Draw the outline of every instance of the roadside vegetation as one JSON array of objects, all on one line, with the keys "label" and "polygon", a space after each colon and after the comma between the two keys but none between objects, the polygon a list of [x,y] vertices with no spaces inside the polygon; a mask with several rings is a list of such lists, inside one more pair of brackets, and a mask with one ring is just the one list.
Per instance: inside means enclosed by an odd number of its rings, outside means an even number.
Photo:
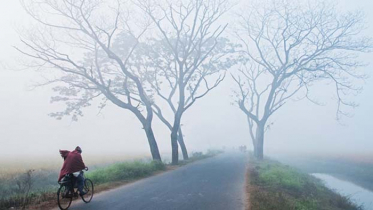
[{"label": "roadside vegetation", "polygon": [[86,177],[92,180],[96,185],[117,181],[128,181],[137,179],[149,176],[158,171],[166,170],[166,166],[162,162],[156,161],[149,162],[137,161],[133,162],[126,162],[113,164],[107,167],[101,168],[94,171],[90,173],[86,173]]},{"label": "roadside vegetation", "polygon": [[[56,192],[59,186],[57,180],[59,170],[45,169],[40,169],[41,168],[14,173],[0,173],[0,210],[3,210],[12,208],[17,209],[44,209],[49,207],[53,207],[56,201]],[[104,166],[92,166],[93,170],[88,171],[85,175],[94,182],[96,192],[103,190],[110,189],[136,180],[154,175],[163,171],[174,169],[174,166],[157,161],[134,160],[134,161],[119,162]],[[192,156],[186,161],[182,161],[180,165],[184,165],[192,162],[210,157],[220,153],[220,151],[214,151],[210,150],[205,153],[200,152],[192,153]]]},{"label": "roadside vegetation", "polygon": [[257,161],[251,158],[248,175],[249,177],[248,190],[250,197],[250,210],[357,210],[361,208],[352,203],[349,199],[338,194],[329,189],[318,179],[295,169],[272,160],[266,159],[262,161]]},{"label": "roadside vegetation", "polygon": [[318,173],[329,174],[340,179],[348,181],[360,186],[366,189],[373,191],[373,155],[357,156],[359,155],[334,156],[329,155],[327,156],[322,156],[315,156],[299,157],[295,158],[292,156],[280,157],[280,161],[295,167],[307,173]]}]

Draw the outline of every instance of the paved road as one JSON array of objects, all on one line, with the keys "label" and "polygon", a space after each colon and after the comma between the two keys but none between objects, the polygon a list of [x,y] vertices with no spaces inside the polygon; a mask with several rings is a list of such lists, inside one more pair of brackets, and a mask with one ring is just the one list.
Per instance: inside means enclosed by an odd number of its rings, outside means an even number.
[{"label": "paved road", "polygon": [[112,190],[95,195],[91,203],[87,204],[80,202],[72,203],[71,210],[76,209],[125,210],[225,210],[243,210],[245,205],[245,177],[247,157],[242,154],[222,154],[215,157],[196,162],[169,172],[138,181]]}]

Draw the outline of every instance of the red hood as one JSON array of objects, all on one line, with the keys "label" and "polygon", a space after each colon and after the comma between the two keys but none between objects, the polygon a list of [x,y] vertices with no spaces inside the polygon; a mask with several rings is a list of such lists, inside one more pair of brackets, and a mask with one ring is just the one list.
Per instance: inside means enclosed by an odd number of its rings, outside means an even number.
[{"label": "red hood", "polygon": [[59,181],[67,174],[77,172],[82,170],[86,167],[82,159],[82,158],[81,154],[77,151],[76,150],[69,152],[71,151],[64,150],[60,150],[60,153],[63,158],[64,158],[64,162],[61,170],[59,176],[58,181]]}]

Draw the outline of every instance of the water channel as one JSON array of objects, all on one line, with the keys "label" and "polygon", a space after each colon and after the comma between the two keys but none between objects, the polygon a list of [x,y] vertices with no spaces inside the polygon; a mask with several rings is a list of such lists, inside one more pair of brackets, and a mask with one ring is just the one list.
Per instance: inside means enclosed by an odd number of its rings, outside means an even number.
[{"label": "water channel", "polygon": [[351,200],[357,204],[362,206],[364,210],[373,210],[373,192],[356,185],[352,183],[347,181],[341,180],[330,175],[317,173],[313,173],[312,175],[320,179],[324,182],[327,187],[341,194],[341,195],[349,197]]}]

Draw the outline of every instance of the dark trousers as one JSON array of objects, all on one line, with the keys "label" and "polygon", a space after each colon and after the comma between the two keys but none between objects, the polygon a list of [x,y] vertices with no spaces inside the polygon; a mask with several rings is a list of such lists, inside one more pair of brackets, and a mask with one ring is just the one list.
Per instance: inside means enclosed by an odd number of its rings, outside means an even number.
[{"label": "dark trousers", "polygon": [[81,193],[83,193],[84,183],[84,179],[82,171],[75,180],[77,185],[78,191]]}]

